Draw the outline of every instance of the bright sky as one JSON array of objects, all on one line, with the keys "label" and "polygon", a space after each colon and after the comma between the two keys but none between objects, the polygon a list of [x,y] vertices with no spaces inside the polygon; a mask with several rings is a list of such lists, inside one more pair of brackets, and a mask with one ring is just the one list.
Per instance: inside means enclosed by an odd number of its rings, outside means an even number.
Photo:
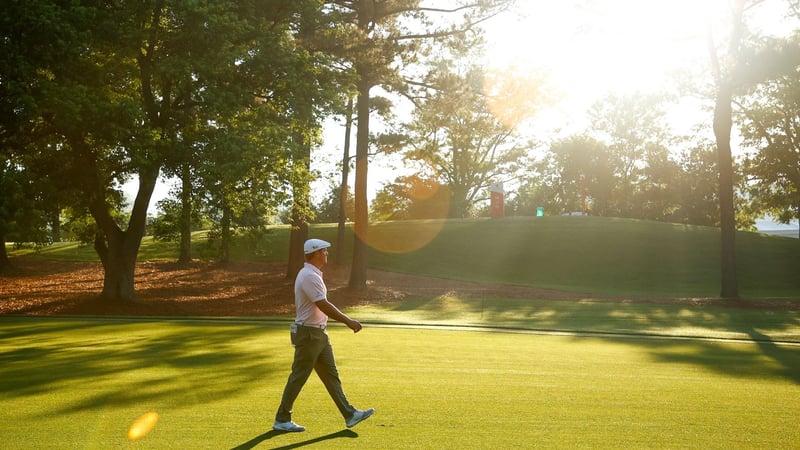
[{"label": "bright sky", "polygon": [[521,2],[519,15],[505,14],[487,25],[487,37],[490,49],[487,55],[491,66],[517,65],[521,67],[544,68],[551,74],[552,81],[571,98],[585,97],[592,98],[610,90],[651,89],[664,80],[662,70],[665,60],[673,60],[678,51],[694,50],[676,36],[683,34],[675,23],[655,13],[654,3],[630,0],[589,1],[587,6],[579,7],[572,1],[533,1]]},{"label": "bright sky", "polygon": [[[498,66],[510,65],[548,69],[556,86],[567,95],[566,102],[576,108],[609,92],[628,93],[658,90],[665,85],[675,70],[708,65],[709,57],[706,37],[707,23],[713,23],[716,31],[726,31],[718,22],[727,16],[727,0],[520,0],[519,12],[503,14],[487,24],[487,35],[490,44],[489,63]],[[784,33],[792,23],[783,18],[784,0],[766,0],[756,9],[751,11],[751,22],[774,34]]]},{"label": "bright sky", "polygon": [[[488,53],[489,64],[496,67],[511,66],[545,69],[550,75],[550,81],[562,100],[557,107],[561,120],[573,120],[582,115],[590,104],[609,93],[628,94],[657,91],[668,85],[677,70],[708,67],[709,55],[706,36],[709,23],[715,32],[715,39],[723,40],[728,30],[720,21],[728,16],[727,0],[519,0],[518,11],[507,13],[488,22],[486,26],[490,49]],[[748,22],[768,34],[781,35],[798,26],[797,22],[786,20],[783,13],[786,7],[785,0],[766,0],[748,13]]]}]

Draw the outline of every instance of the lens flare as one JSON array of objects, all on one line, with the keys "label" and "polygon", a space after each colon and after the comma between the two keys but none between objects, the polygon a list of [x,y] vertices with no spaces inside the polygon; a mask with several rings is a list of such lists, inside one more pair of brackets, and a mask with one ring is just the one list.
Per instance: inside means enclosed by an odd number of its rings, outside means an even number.
[{"label": "lens flare", "polygon": [[383,253],[403,254],[413,252],[426,246],[438,236],[445,223],[445,219],[415,219],[413,227],[402,221],[377,224],[371,227],[366,241],[367,245]]},{"label": "lens flare", "polygon": [[449,213],[451,196],[449,189],[429,180],[424,180],[417,177],[409,177],[408,184],[405,188],[405,196],[411,203],[408,209],[409,217],[415,220],[415,225],[410,229],[408,222],[402,220],[377,224],[370,227],[367,237],[360,236],[369,246],[381,252],[398,254],[411,253],[424,247],[437,237],[441,230]]},{"label": "lens flare", "polygon": [[502,70],[490,70],[485,74],[483,90],[487,107],[492,113],[506,128],[511,129],[516,127],[535,116],[539,110],[553,102],[554,94],[548,89],[546,72],[541,69],[524,69],[519,67],[511,66]]},{"label": "lens flare", "polygon": [[128,431],[128,440],[137,440],[147,435],[155,426],[159,417],[155,411],[150,411],[152,412],[145,413],[133,422]]}]

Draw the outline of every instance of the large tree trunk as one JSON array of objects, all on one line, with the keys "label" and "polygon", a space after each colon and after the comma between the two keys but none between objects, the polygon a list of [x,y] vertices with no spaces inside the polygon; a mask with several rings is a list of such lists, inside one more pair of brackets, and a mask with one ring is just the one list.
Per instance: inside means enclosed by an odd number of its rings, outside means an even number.
[{"label": "large tree trunk", "polygon": [[137,301],[137,296],[135,290],[135,267],[138,250],[138,244],[134,243],[129,230],[125,232],[119,230],[104,237],[101,233],[96,236],[94,247],[101,259],[104,269],[104,283],[101,298],[112,301]]},{"label": "large tree trunk", "polygon": [[733,168],[730,141],[732,125],[733,76],[734,68],[730,63],[736,63],[740,57],[739,49],[743,28],[742,16],[744,9],[744,0],[731,1],[733,20],[728,46],[728,64],[722,65],[715,49],[710,28],[708,35],[708,43],[712,70],[717,86],[716,102],[714,114],[713,128],[716,139],[718,160],[721,240],[721,298],[735,298],[739,296],[736,270],[735,243],[736,227],[733,188]]},{"label": "large tree trunk", "polygon": [[[224,198],[222,206],[221,229],[221,248],[220,259],[222,263],[228,263],[230,260],[230,246],[232,234],[231,225],[231,221],[232,212],[227,200]],[[224,197],[228,194],[223,194]]]},{"label": "large tree trunk", "polygon": [[114,301],[136,301],[135,283],[135,268],[138,252],[145,229],[147,209],[154,189],[159,172],[157,168],[150,173],[144,173],[139,176],[139,189],[135,200],[127,230],[122,231],[112,218],[108,207],[101,194],[95,193],[91,194],[90,210],[102,233],[95,240],[95,248],[101,260],[105,272],[103,289],[101,295],[103,299]]},{"label": "large tree trunk", "polygon": [[[291,225],[288,262],[286,279],[294,279],[303,266],[305,261],[303,249],[303,244],[309,238],[307,216],[310,204],[310,189],[305,176],[297,176],[293,185],[293,204],[291,216]],[[300,170],[294,170],[307,175],[310,171],[310,159],[311,147],[310,142],[299,133],[294,136],[297,147],[294,163]]]},{"label": "large tree trunk", "polygon": [[716,138],[718,158],[721,239],[721,298],[735,298],[739,296],[736,269],[735,240],[736,228],[733,189],[733,170],[730,140],[732,125],[732,89],[729,82],[722,82],[718,88],[714,118],[714,131]]},{"label": "large tree trunk", "polygon": [[342,162],[342,171],[340,187],[340,196],[339,213],[336,245],[339,250],[334,253],[334,261],[337,266],[343,264],[343,253],[345,234],[345,227],[347,211],[349,169],[351,131],[353,119],[353,100],[351,96],[348,101],[346,117],[345,134],[344,146]]},{"label": "large tree trunk", "polygon": [[[289,248],[289,253],[286,277],[288,279],[294,279],[297,274],[303,266],[305,261],[303,247],[304,242],[309,238],[309,227],[303,212],[301,212],[302,207],[296,204],[298,199],[293,207],[291,215],[291,226]],[[294,191],[295,198],[302,197],[302,191],[305,191],[307,197],[307,189],[300,187],[296,187]]]},{"label": "large tree trunk", "polygon": [[292,280],[296,277],[297,273],[302,269],[305,261],[303,247],[304,242],[308,239],[308,225],[306,221],[297,216],[297,212],[293,212],[290,236],[289,250],[289,254],[286,278]]},{"label": "large tree trunk", "polygon": [[7,272],[11,270],[12,266],[6,250],[6,244],[5,235],[0,230],[0,273]]},{"label": "large tree trunk", "polygon": [[192,258],[191,249],[191,231],[192,226],[191,222],[192,210],[192,192],[191,171],[188,163],[183,163],[181,171],[181,180],[182,184],[181,191],[181,214],[179,227],[180,229],[180,251],[178,260],[179,264],[189,264]]},{"label": "large tree trunk", "polygon": [[49,221],[51,228],[51,238],[52,242],[61,242],[61,228],[60,221],[61,217],[59,205],[55,205],[52,210],[48,215]]},{"label": "large tree trunk", "polygon": [[355,193],[354,242],[351,271],[349,282],[349,287],[356,290],[365,290],[367,282],[367,241],[368,219],[367,182],[369,135],[369,100],[370,83],[363,80],[358,83],[357,116],[358,120],[357,127]]}]

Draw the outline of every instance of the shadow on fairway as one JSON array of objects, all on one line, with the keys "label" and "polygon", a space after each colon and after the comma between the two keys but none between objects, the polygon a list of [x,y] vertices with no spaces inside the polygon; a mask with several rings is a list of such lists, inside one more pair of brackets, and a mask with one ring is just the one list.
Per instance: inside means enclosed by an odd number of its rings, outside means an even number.
[{"label": "shadow on fairway", "polygon": [[[275,447],[275,449],[291,449],[303,447],[325,441],[340,438],[357,438],[358,434],[350,430],[343,430],[338,432],[312,439],[279,447]],[[261,443],[276,436],[289,433],[290,432],[270,430],[270,431],[254,438],[247,442],[233,448],[232,450],[245,450],[254,448]]]},{"label": "shadow on fairway", "polygon": [[[262,351],[254,355],[251,343],[276,334],[280,330],[257,324],[229,324],[221,326],[213,322],[124,320],[0,318],[0,341],[10,340],[0,352],[0,394],[5,398],[21,398],[59,390],[58,386],[90,386],[101,380],[113,379],[118,380],[63,402],[54,402],[36,413],[42,416],[94,410],[101,407],[122,407],[170,399],[185,406],[204,404],[236,395],[261,382],[270,373],[283,370],[288,353],[277,351]],[[142,376],[126,377],[127,373],[136,373]]]},{"label": "shadow on fairway", "polygon": [[797,352],[793,351],[789,348],[777,345],[766,335],[755,330],[751,330],[750,335],[760,348],[765,356],[770,358],[781,366],[780,374],[787,378],[792,379],[795,383],[800,384],[800,358]]},{"label": "shadow on fairway", "polygon": [[[800,384],[800,319],[790,300],[774,304],[715,301],[705,304],[685,300],[674,303],[610,301],[578,301],[517,298],[482,298],[454,293],[436,297],[408,299],[387,305],[385,318],[391,313],[392,323],[447,326],[465,324],[515,330],[555,331],[574,334],[574,340],[596,339],[610,340],[645,349],[661,362],[690,364],[741,378],[763,378],[788,379]],[[727,339],[736,343],[749,337],[754,345],[721,345]],[[651,337],[668,338],[673,336],[677,339],[651,339]]]}]

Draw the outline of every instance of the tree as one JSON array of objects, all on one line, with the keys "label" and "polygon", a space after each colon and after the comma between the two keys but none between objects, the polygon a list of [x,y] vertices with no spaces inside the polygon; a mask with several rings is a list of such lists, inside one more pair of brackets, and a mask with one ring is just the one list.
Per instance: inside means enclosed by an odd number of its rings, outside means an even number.
[{"label": "tree", "polygon": [[316,223],[336,223],[341,221],[341,223],[351,220],[354,214],[354,199],[349,189],[342,190],[340,185],[331,186],[329,194],[315,207],[314,215]]},{"label": "tree", "polygon": [[[35,67],[26,76],[13,78],[14,87],[36,114],[37,133],[57,138],[56,145],[39,148],[43,156],[55,156],[62,162],[73,188],[79,190],[100,231],[94,243],[105,270],[103,297],[108,299],[135,300],[134,267],[145,224],[147,207],[161,169],[179,167],[175,149],[185,145],[187,124],[209,125],[217,118],[242,108],[252,108],[267,102],[280,103],[288,89],[283,70],[260,72],[261,68],[292,65],[291,34],[287,33],[294,10],[285,2],[263,0],[244,2],[224,1],[208,3],[173,1],[118,3],[97,6],[33,1],[13,4],[22,11],[4,12],[4,36],[20,60]],[[136,176],[140,184],[127,225],[120,224],[113,215],[112,201],[118,186]],[[256,96],[255,80],[268,95]]]},{"label": "tree", "polygon": [[[355,73],[357,130],[356,137],[355,187],[354,191],[356,206],[354,228],[355,235],[349,287],[360,290],[366,289],[368,211],[367,190],[367,178],[370,131],[370,89],[379,85],[402,92],[406,90],[400,71],[416,72],[418,59],[426,55],[428,47],[448,41],[466,46],[472,44],[469,33],[479,23],[510,2],[506,0],[467,0],[456,2],[433,2],[423,5],[417,0],[353,1],[333,1],[326,4],[331,13],[342,18],[344,39],[337,40],[340,56],[346,57]],[[409,76],[412,80],[415,76],[409,72]]]},{"label": "tree", "polygon": [[405,152],[405,158],[421,162],[432,178],[440,180],[447,187],[450,194],[448,217],[455,218],[467,217],[476,201],[493,182],[503,182],[514,178],[518,169],[525,163],[526,147],[516,136],[516,126],[531,116],[541,101],[539,90],[542,81],[535,77],[527,77],[523,83],[520,76],[505,77],[484,72],[481,68],[470,66],[462,76],[441,66],[428,80],[428,84],[435,87],[415,110],[412,123],[408,125],[410,149]]},{"label": "tree", "polygon": [[712,143],[698,145],[683,153],[680,157],[681,177],[672,181],[678,185],[679,208],[673,213],[672,221],[696,225],[718,227],[720,217],[719,210],[717,165],[716,160],[716,152]]},{"label": "tree", "polygon": [[[331,86],[329,72],[319,62],[326,55],[309,50],[308,25],[320,17],[318,1],[287,2],[261,0],[257,2],[236,2],[238,18],[245,18],[240,31],[230,35],[232,65],[224,65],[222,70],[198,81],[198,96],[202,101],[197,102],[181,128],[179,139],[164,168],[165,172],[181,180],[181,259],[188,262],[193,198],[202,198],[216,222],[221,240],[221,258],[227,258],[233,226],[256,226],[253,217],[260,210],[267,216],[278,202],[286,201],[285,189],[276,189],[275,177],[279,176],[300,187],[294,191],[297,205],[305,203],[303,186],[308,186],[309,176],[307,168],[310,148],[316,138],[314,109],[319,107],[310,96],[315,92]],[[246,185],[253,189],[242,193],[249,200],[240,203],[235,197]],[[295,209],[295,216],[303,221],[310,208]],[[296,264],[298,250],[290,251],[290,265]],[[247,164],[255,164],[273,171],[251,169]],[[297,173],[289,174],[288,164],[296,164]],[[302,262],[302,245],[298,256]],[[293,148],[297,153],[285,152]]]},{"label": "tree", "polygon": [[371,217],[377,221],[427,219],[442,219],[446,218],[450,210],[451,195],[448,186],[440,184],[437,180],[423,178],[417,175],[398,177],[394,182],[386,185],[377,193],[371,209]]},{"label": "tree", "polygon": [[46,231],[47,218],[45,212],[39,208],[37,200],[41,199],[41,183],[25,174],[21,166],[10,159],[0,159],[0,214],[0,272],[8,271],[13,268],[6,252],[6,243],[10,238],[16,242],[31,242],[39,244],[46,243],[50,237]]},{"label": "tree", "polygon": [[351,70],[337,71],[335,67],[339,62],[339,56],[331,45],[335,40],[341,27],[339,15],[328,10],[318,2],[310,2],[300,11],[295,33],[297,44],[294,49],[304,62],[293,67],[296,79],[292,97],[292,106],[289,112],[293,154],[294,174],[291,184],[292,193],[291,228],[288,263],[286,277],[292,280],[304,265],[303,244],[308,237],[308,224],[313,214],[310,196],[309,182],[312,176],[310,169],[312,148],[318,144],[321,131],[321,117],[324,112],[336,109],[342,87],[339,78],[345,77]]},{"label": "tree", "polygon": [[800,78],[795,70],[793,73],[771,80],[760,85],[740,103],[741,131],[746,143],[758,150],[746,159],[746,172],[749,177],[748,191],[756,210],[769,214],[782,223],[788,223],[792,220],[800,219]]},{"label": "tree", "polygon": [[607,146],[607,155],[602,162],[603,166],[613,170],[613,180],[603,180],[611,185],[603,187],[611,190],[605,198],[609,201],[604,205],[603,215],[611,215],[623,217],[640,217],[641,197],[637,191],[643,184],[650,165],[666,158],[666,128],[664,124],[663,99],[657,95],[637,95],[623,96],[611,95],[595,103],[589,111],[592,135]]},{"label": "tree", "polygon": [[[731,0],[728,4],[729,22],[729,34],[723,39],[726,46],[721,57],[710,28],[708,35],[708,43],[712,72],[715,87],[714,132],[716,140],[718,157],[721,240],[721,296],[727,298],[737,298],[739,293],[736,272],[735,235],[736,230],[734,196],[734,176],[731,146],[731,132],[733,125],[733,104],[735,97],[752,87],[771,78],[776,72],[788,66],[795,72],[799,61],[797,47],[793,46],[788,53],[792,58],[775,57],[777,53],[771,49],[765,49],[746,29],[746,12],[764,3],[760,0]],[[797,14],[797,2],[788,2]]]},{"label": "tree", "polygon": [[633,203],[632,216],[646,220],[667,221],[673,219],[673,214],[679,207],[679,199],[677,192],[675,180],[680,179],[681,169],[679,163],[672,158],[668,149],[662,145],[647,145],[645,149],[645,159],[646,163],[641,172],[642,176],[633,195]]},{"label": "tree", "polygon": [[[78,200],[90,210],[101,227],[108,231],[108,241],[112,242],[113,256],[109,257],[108,247],[98,245],[98,252],[106,268],[104,294],[109,297],[132,294],[132,279],[128,289],[122,288],[120,266],[114,257],[124,253],[121,249],[136,250],[141,234],[131,239],[119,228],[112,215],[109,201],[115,196],[114,183],[135,172],[133,168],[143,155],[126,154],[126,149],[143,148],[135,144],[148,142],[146,134],[124,133],[125,129],[138,130],[137,118],[127,95],[133,91],[131,78],[125,78],[125,72],[132,67],[130,55],[120,44],[115,57],[110,57],[112,45],[106,32],[114,28],[112,8],[98,8],[33,1],[13,4],[3,11],[3,30],[8,58],[27,70],[2,76],[8,88],[24,107],[15,110],[17,119],[26,124],[24,133],[37,137],[37,141],[48,145],[29,146],[30,157],[39,160],[56,159],[60,164],[55,175],[71,183],[70,189],[84,192]],[[141,185],[143,193],[156,182],[157,169],[151,183],[146,178]],[[143,215],[145,204],[140,200],[134,208]]]},{"label": "tree", "polygon": [[[731,151],[732,104],[736,80],[733,77],[733,67],[723,67],[709,32],[709,47],[712,71],[716,87],[713,127],[716,140],[718,164],[721,240],[721,298],[737,298],[739,294],[736,272],[735,241],[735,216],[733,186],[733,163]],[[725,61],[740,61],[740,48],[744,30],[743,16],[746,0],[730,0],[731,27]]]},{"label": "tree", "polygon": [[220,260],[227,263],[230,258],[230,246],[236,227],[249,228],[264,226],[280,205],[287,201],[290,181],[294,175],[291,163],[290,131],[276,123],[275,113],[269,105],[263,105],[235,113],[230,117],[220,117],[204,131],[203,162],[198,168],[198,176],[203,182],[204,204],[210,216],[214,218],[215,235],[220,238]]},{"label": "tree", "polygon": [[[6,241],[45,243],[52,239],[58,239],[59,224],[47,224],[51,219],[58,216],[58,209],[52,205],[68,195],[58,188],[56,179],[46,177],[41,169],[49,164],[59,167],[60,158],[36,159],[31,150],[39,146],[54,145],[54,140],[42,138],[36,127],[38,111],[35,101],[30,92],[38,89],[37,76],[51,61],[54,52],[40,51],[49,48],[59,48],[58,44],[68,39],[71,30],[57,27],[50,36],[40,33],[41,27],[31,27],[24,10],[35,16],[48,16],[52,6],[42,2],[32,2],[25,5],[15,4],[4,5],[0,13],[0,36],[3,40],[0,52],[0,271],[11,269],[11,263],[6,252]],[[58,43],[51,43],[48,39],[59,39]],[[40,19],[36,23],[47,23],[46,19]],[[51,225],[50,236],[45,229]]]},{"label": "tree", "polygon": [[[353,116],[354,100],[352,96],[348,96],[347,103],[345,110],[345,128],[342,160],[341,167],[341,175],[338,193],[339,200],[337,222],[337,236],[336,247],[340,249],[344,248],[345,228],[345,224],[348,218],[352,219],[355,215],[355,207],[353,198],[348,184],[350,168],[351,133],[353,121]],[[334,256],[334,263],[340,266],[343,262],[343,251],[337,251]]]},{"label": "tree", "polygon": [[[615,171],[609,160],[610,151],[607,145],[588,135],[575,135],[551,143],[544,159],[533,166],[533,173],[518,194],[517,202],[527,202],[526,212],[533,215],[536,206],[541,206],[551,213],[556,214],[584,211],[583,196],[587,195],[585,209],[588,214],[603,216],[612,215],[611,205],[615,203],[614,196],[614,189],[616,185]],[[533,197],[526,200],[526,196]]]}]

